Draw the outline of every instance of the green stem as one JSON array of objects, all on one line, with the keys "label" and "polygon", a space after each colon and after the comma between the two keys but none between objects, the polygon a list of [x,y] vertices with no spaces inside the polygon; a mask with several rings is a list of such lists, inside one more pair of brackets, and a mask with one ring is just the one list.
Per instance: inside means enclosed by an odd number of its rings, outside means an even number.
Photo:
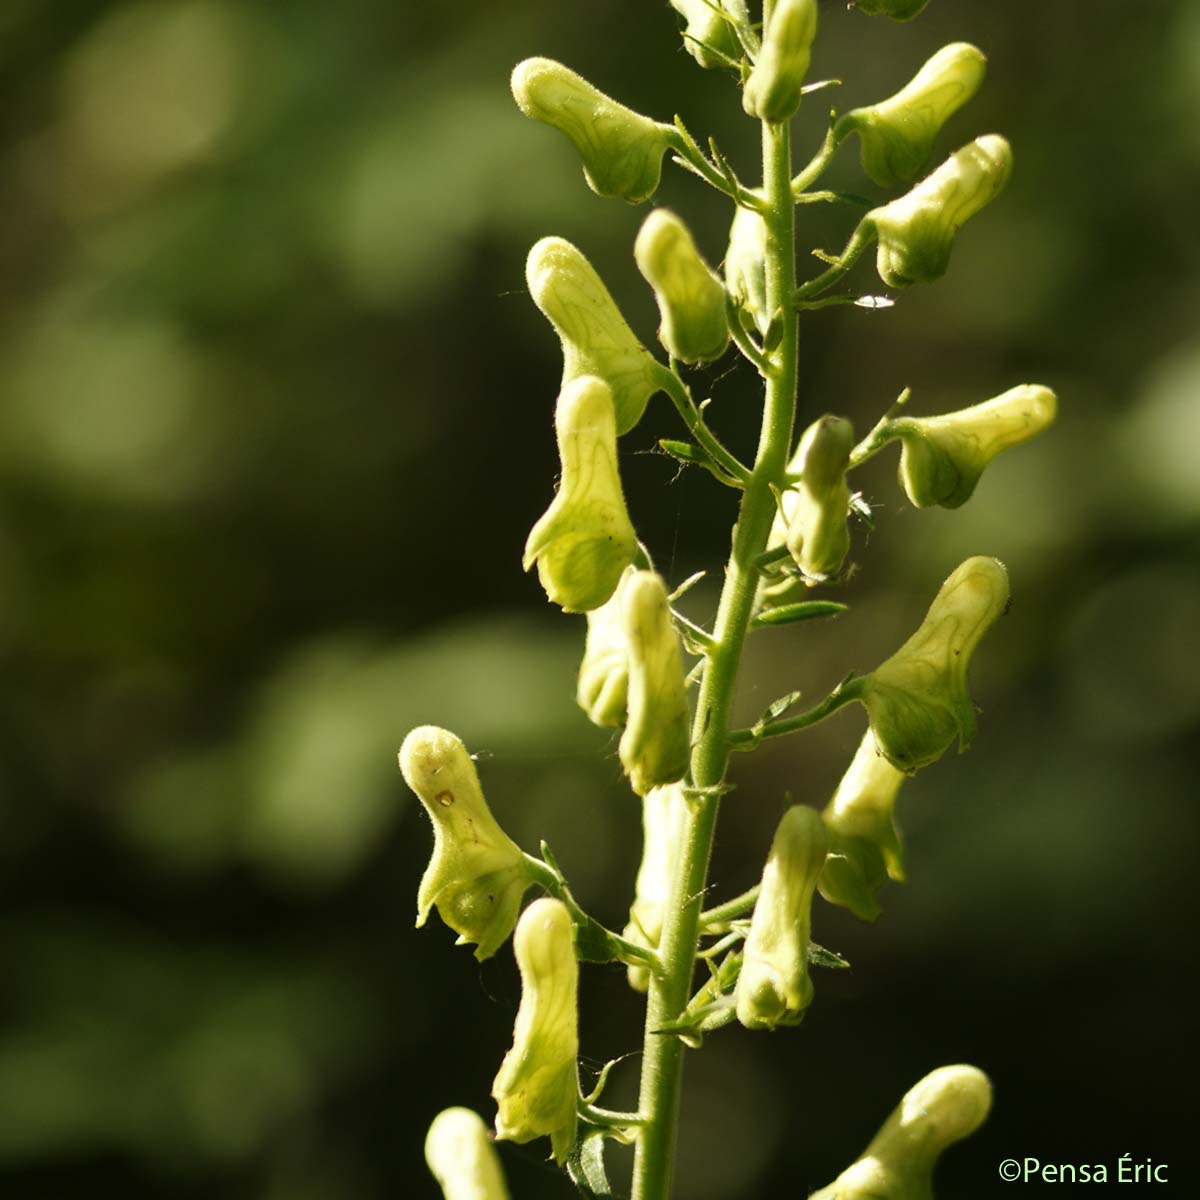
[{"label": "green stem", "polygon": [[740,206],[759,212],[762,208],[764,201],[731,176],[724,175],[704,153],[677,115],[674,126],[660,125],[666,142],[677,154],[676,162],[734,200]]},{"label": "green stem", "polygon": [[[583,946],[601,950],[604,955],[603,961],[621,961],[627,965],[644,966],[653,973],[662,970],[658,954],[654,951],[635,944],[609,930],[585,912],[575,899],[560,873],[548,863],[526,852],[524,856],[526,865],[537,885],[565,905],[576,928],[576,938]],[[587,961],[602,961],[593,958]]]},{"label": "green stem", "polygon": [[728,734],[740,657],[753,609],[758,580],[757,561],[765,549],[776,507],[772,489],[782,482],[792,439],[796,405],[797,331],[789,300],[795,288],[794,210],[791,182],[790,132],[787,125],[763,125],[767,309],[784,314],[779,342],[772,350],[766,382],[765,408],[755,463],[743,494],[713,634],[714,642],[698,698],[692,739],[691,780],[693,796],[660,940],[661,974],[650,981],[639,1108],[646,1125],[640,1130],[634,1168],[632,1200],[666,1200],[670,1196],[684,1051],[681,1039],[654,1032],[679,1018],[690,998],[700,927],[701,910],[723,782],[729,759]]},{"label": "green stem", "polygon": [[750,473],[744,465],[725,448],[708,427],[685,384],[673,370],[661,368],[659,378],[660,385],[672,401],[689,431],[703,449],[718,466],[742,486],[750,481]]},{"label": "green stem", "polygon": [[731,731],[728,736],[728,744],[732,750],[754,750],[763,739],[799,731],[817,724],[847,705],[860,699],[862,687],[862,680],[852,680],[840,685],[816,706],[794,717],[772,721],[761,726]]},{"label": "green stem", "polygon": [[744,915],[752,909],[760,891],[760,885],[756,884],[745,892],[702,913],[701,922],[704,929],[710,933],[722,932],[728,922]]},{"label": "green stem", "polygon": [[836,283],[849,272],[876,236],[873,226],[864,221],[857,226],[841,255],[830,264],[827,270],[794,290],[791,297],[792,302],[797,305],[818,296]]},{"label": "green stem", "polygon": [[736,346],[746,359],[752,363],[761,376],[765,378],[769,365],[764,352],[748,335],[741,323],[740,311],[732,296],[727,294],[726,299],[727,317],[730,334]]},{"label": "green stem", "polygon": [[831,160],[839,144],[835,134],[833,125],[831,124],[822,145],[813,158],[791,183],[791,191],[794,202],[798,202],[810,186],[821,176]]},{"label": "green stem", "polygon": [[898,436],[893,421],[904,409],[911,395],[911,389],[906,387],[885,414],[862,441],[853,448],[849,462],[851,468],[861,465]]}]

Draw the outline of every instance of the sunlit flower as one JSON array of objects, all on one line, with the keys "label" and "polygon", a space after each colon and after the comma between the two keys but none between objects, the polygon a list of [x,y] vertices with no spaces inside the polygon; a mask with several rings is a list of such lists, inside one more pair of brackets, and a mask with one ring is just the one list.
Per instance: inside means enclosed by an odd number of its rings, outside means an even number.
[{"label": "sunlit flower", "polygon": [[797,805],[788,809],[778,826],[764,870],[744,948],[743,961],[736,989],[737,1020],[750,1029],[769,1029],[801,1022],[814,992],[808,972],[812,898],[826,857],[827,835],[820,815],[813,808]]},{"label": "sunlit flower", "polygon": [[402,774],[430,816],[434,831],[434,853],[419,885],[417,927],[423,926],[434,905],[445,923],[459,935],[459,944],[476,944],[475,957],[481,960],[493,954],[512,932],[524,893],[532,882],[522,850],[501,830],[486,803],[474,765],[460,739],[444,729],[426,725],[409,732],[398,755]]},{"label": "sunlit flower", "polygon": [[578,1032],[577,991],[578,969],[571,918],[565,906],[557,899],[545,898],[533,902],[521,917],[513,942],[522,988],[512,1044],[493,1083],[492,1094],[497,1103],[496,1137],[521,1143],[543,1136],[551,1137],[553,1158],[561,1165],[575,1141],[578,1093]]}]

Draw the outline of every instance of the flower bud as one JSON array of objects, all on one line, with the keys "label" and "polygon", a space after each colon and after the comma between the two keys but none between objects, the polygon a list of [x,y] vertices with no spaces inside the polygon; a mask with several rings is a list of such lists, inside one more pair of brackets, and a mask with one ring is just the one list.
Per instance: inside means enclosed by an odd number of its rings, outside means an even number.
[{"label": "flower bud", "polygon": [[[626,940],[649,949],[657,949],[660,941],[665,909],[668,901],[679,849],[682,843],[688,811],[682,788],[674,784],[651,789],[643,799],[643,852],[636,879],[634,900],[630,908],[630,920],[623,933]],[[630,965],[628,969],[629,984],[640,993],[648,991],[649,971],[645,965]]]},{"label": "flower bud", "polygon": [[1003,450],[1025,442],[1046,428],[1056,416],[1056,394],[1042,385],[1021,384],[986,402],[953,413],[923,418],[904,418],[891,421],[889,434],[903,439],[899,473],[901,483],[911,502],[918,507],[937,505],[954,509],[970,498],[986,466]]},{"label": "flower bud", "polygon": [[808,427],[802,436],[788,471],[801,476],[799,483],[783,495],[781,503],[782,515],[786,522],[786,542],[791,556],[812,586],[838,573],[849,550],[849,512],[850,492],[845,477],[854,443],[853,427],[847,419],[827,414]]},{"label": "flower bud", "polygon": [[944,582],[920,627],[895,654],[863,680],[862,697],[878,747],[894,767],[908,774],[939,759],[957,737],[960,751],[968,747],[975,731],[975,712],[968,692],[967,675],[971,656],[985,632],[1006,609],[1009,598],[1008,574],[1000,561],[979,555],[965,561]]},{"label": "flower bud", "polygon": [[749,208],[737,206],[731,226],[729,243],[724,262],[725,281],[728,292],[753,319],[760,333],[766,333],[771,314],[767,311],[765,265],[767,228],[762,215]]},{"label": "flower bud", "polygon": [[747,1029],[774,1029],[778,1025],[796,1025],[803,1019],[813,991],[807,965],[811,926],[811,901],[826,857],[827,835],[820,815],[812,808],[796,805],[788,809],[778,826],[764,870],[744,949],[743,961],[736,989],[737,1018]]},{"label": "flower bud", "polygon": [[743,52],[731,25],[713,5],[719,6],[719,0],[669,0],[673,9],[685,18],[684,43],[686,49],[702,68],[711,68],[726,65],[726,60],[740,61]]},{"label": "flower bud", "polygon": [[442,1189],[445,1200],[509,1200],[509,1193],[488,1128],[482,1119],[470,1109],[456,1107],[443,1110],[431,1123],[425,1142],[425,1157],[430,1170]]},{"label": "flower bud", "polygon": [[862,920],[874,920],[880,911],[873,895],[888,877],[897,882],[904,881],[903,853],[893,816],[896,796],[905,776],[883,756],[869,727],[823,816],[830,840],[830,852],[818,883],[822,896],[829,902],[846,907]]},{"label": "flower bud", "polygon": [[662,369],[630,329],[595,270],[579,250],[564,239],[548,236],[535,244],[527,259],[526,276],[532,299],[554,327],[560,339],[564,361],[562,387],[583,375],[597,375],[610,387],[616,409],[616,434],[627,434],[640,420],[650,396],[659,390]]},{"label": "flower bud", "polygon": [[612,100],[566,66],[547,58],[532,58],[522,61],[513,71],[511,82],[513,96],[524,115],[557,128],[571,140],[583,160],[585,178],[593,191],[602,196],[622,198],[634,204],[650,198],[659,185],[662,159],[668,147],[666,127]]},{"label": "flower bud", "polygon": [[608,385],[595,377],[585,376],[568,383],[557,401],[555,424],[562,469],[559,488],[549,508],[532,528],[525,546],[523,568],[527,571],[536,563],[540,580],[550,600],[568,611],[589,611],[603,605],[613,594],[621,576],[636,554],[636,535],[627,513],[618,471],[614,406]]},{"label": "flower bud", "polygon": [[772,123],[787,121],[797,112],[802,96],[802,86],[810,64],[811,48],[817,32],[817,0],[777,0],[765,31],[759,56],[743,89],[743,108],[749,116]]},{"label": "flower bud", "polygon": [[936,138],[949,118],[975,94],[984,76],[987,58],[975,47],[967,43],[955,43],[942,48],[928,60],[913,79],[898,93],[876,104],[852,110],[840,118],[835,128],[839,139],[857,130],[860,136],[861,160],[864,171],[880,187],[908,185],[917,180],[928,166]]},{"label": "flower bud", "polygon": [[[628,651],[621,611],[621,583],[606,604],[587,613],[587,631],[584,654],[577,682],[577,702],[592,722],[602,727],[618,728],[625,723],[628,686]],[[629,567],[621,582],[633,572]]]},{"label": "flower bud", "polygon": [[635,258],[639,269],[654,291],[661,318],[659,340],[673,357],[688,364],[720,358],[729,344],[729,335],[725,304],[725,291],[720,281],[699,253],[685,224],[674,214],[664,209],[656,209],[645,219],[635,243]]},{"label": "flower bud", "polygon": [[1011,171],[1012,155],[1008,141],[997,135],[985,135],[954,153],[947,161],[905,195],[869,212],[865,220],[873,225],[878,236],[877,269],[881,279],[891,287],[901,288],[938,279],[947,269],[956,234],[964,223],[1000,193]]},{"label": "flower bud", "polygon": [[578,1091],[578,1021],[577,998],[578,968],[571,917],[561,901],[542,897],[527,908],[516,929],[513,942],[522,988],[512,1045],[495,1078],[491,1094],[497,1103],[496,1134],[499,1139],[523,1143],[542,1136],[550,1136],[554,1160],[561,1166],[575,1141]]},{"label": "flower bud", "polygon": [[673,626],[665,585],[658,575],[650,571],[635,571],[621,588],[621,608],[629,654],[628,721],[619,744],[619,756],[635,792],[643,797],[654,787],[681,779],[689,763],[689,716],[679,638]]},{"label": "flower bud", "polygon": [[813,1195],[809,1200],[931,1200],[933,1193],[932,1175],[940,1154],[950,1145],[972,1134],[984,1121],[991,1106],[991,1084],[982,1071],[966,1064],[939,1068],[925,1077],[907,1093],[859,1159],[832,1183]]},{"label": "flower bud", "polygon": [[930,0],[852,0],[852,6],[867,15],[883,15],[897,21],[906,21],[914,19],[925,7]]},{"label": "flower bud", "polygon": [[522,852],[498,825],[485,801],[474,765],[460,739],[448,731],[426,725],[409,732],[399,752],[400,769],[408,786],[416,793],[434,824],[434,847],[432,857],[419,885],[417,927],[425,925],[431,907],[436,906],[444,923],[459,934],[458,944],[476,944],[475,958],[482,960],[492,955],[512,932],[524,893],[533,881]]}]

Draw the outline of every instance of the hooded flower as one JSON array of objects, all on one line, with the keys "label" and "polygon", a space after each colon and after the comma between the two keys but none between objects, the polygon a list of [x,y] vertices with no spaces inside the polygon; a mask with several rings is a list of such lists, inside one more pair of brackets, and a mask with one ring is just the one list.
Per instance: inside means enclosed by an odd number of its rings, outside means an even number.
[{"label": "hooded flower", "polygon": [[512,1044],[493,1083],[492,1094],[498,1106],[496,1137],[521,1143],[549,1135],[555,1161],[562,1165],[575,1141],[578,1093],[578,1029],[577,992],[578,970],[572,922],[566,907],[558,899],[544,898],[531,903],[518,924],[513,942],[522,988]]},{"label": "hooded flower", "polygon": [[902,440],[900,481],[911,502],[919,508],[934,505],[955,509],[970,498],[986,466],[1002,451],[1031,439],[1052,423],[1056,414],[1056,395],[1051,389],[1039,385],[1021,384],[984,403],[943,415],[920,418],[899,418],[890,423],[889,434]]},{"label": "hooded flower", "polygon": [[659,339],[672,356],[688,364],[716,359],[724,353],[729,343],[724,287],[699,253],[685,224],[674,213],[662,208],[652,211],[642,226],[635,243],[635,258],[639,269],[654,291],[661,318]]},{"label": "hooded flower", "polygon": [[430,1125],[425,1142],[425,1157],[430,1170],[441,1187],[446,1200],[509,1200],[509,1194],[489,1130],[483,1120],[470,1109],[456,1107],[443,1110]]},{"label": "hooded flower", "polygon": [[920,627],[899,650],[862,681],[861,695],[878,748],[897,769],[908,774],[939,759],[957,737],[961,751],[969,746],[975,730],[975,714],[968,690],[967,677],[971,656],[986,631],[1007,608],[1009,596],[1008,576],[1003,564],[992,558],[979,556],[966,560],[944,582]]},{"label": "hooded flower", "polygon": [[801,476],[799,482],[782,497],[781,514],[786,525],[786,543],[793,560],[812,586],[839,573],[849,549],[849,514],[850,492],[845,478],[854,444],[853,427],[847,419],[827,414],[805,429],[788,473]]},{"label": "hooded flower", "polygon": [[888,877],[899,883],[905,879],[902,848],[894,823],[894,803],[905,776],[883,756],[869,727],[823,816],[830,841],[830,851],[818,884],[822,895],[828,901],[848,908],[861,919],[874,920],[880,911],[873,895]]},{"label": "hooded flower", "polygon": [[554,327],[560,339],[563,356],[562,388],[583,375],[597,375],[611,390],[616,412],[616,431],[619,436],[629,432],[639,421],[652,394],[659,390],[663,370],[630,329],[593,267],[575,246],[561,238],[547,237],[535,243],[527,259],[526,278],[532,299]]},{"label": "hooded flower", "polygon": [[532,528],[525,546],[523,566],[527,572],[536,562],[539,577],[549,599],[567,611],[588,611],[600,607],[612,596],[622,575],[637,553],[636,535],[627,513],[618,470],[613,398],[607,385],[597,377],[585,376],[568,383],[558,399],[555,422],[562,469],[559,488],[549,508]]},{"label": "hooded flower", "polygon": [[670,0],[672,8],[685,18],[684,46],[701,67],[710,68],[726,65],[726,60],[738,61],[742,56],[742,49],[730,24],[717,8],[723,7],[715,0]]},{"label": "hooded flower", "polygon": [[772,123],[780,123],[791,118],[800,106],[803,84],[810,64],[811,50],[817,31],[817,0],[777,0],[764,34],[760,53],[743,89],[743,108],[749,116]]},{"label": "hooded flower", "polygon": [[[688,812],[682,789],[677,783],[651,789],[643,798],[643,852],[636,879],[634,900],[630,908],[630,920],[622,935],[634,944],[650,949],[658,949],[665,912]],[[628,966],[629,985],[643,993],[648,989],[649,969],[641,964]]]},{"label": "hooded flower", "polygon": [[964,223],[997,196],[1003,188],[1011,171],[1012,155],[1008,141],[997,135],[985,135],[954,153],[945,163],[904,195],[868,213],[863,222],[873,226],[878,236],[877,273],[891,287],[901,288],[938,279],[947,270],[956,235]]},{"label": "hooded flower", "polygon": [[[606,604],[587,612],[587,632],[584,653],[577,681],[577,702],[593,723],[602,727],[617,728],[625,723],[628,687],[628,652],[621,607],[621,583]],[[632,568],[628,568],[622,580],[632,574]]]},{"label": "hooded flower", "polygon": [[444,729],[426,725],[409,732],[399,752],[400,769],[407,784],[415,792],[433,822],[434,853],[419,885],[417,927],[423,926],[435,904],[444,923],[459,934],[459,944],[477,944],[475,955],[480,961],[492,955],[512,932],[524,893],[532,882],[524,854],[497,824],[482,793],[475,767],[460,739]]},{"label": "hooded flower", "polygon": [[836,131],[839,140],[856,131],[860,136],[862,168],[875,183],[882,187],[913,184],[928,167],[937,136],[950,117],[976,94],[986,69],[986,57],[969,43],[954,43],[936,52],[900,92],[878,103],[850,111],[837,120]]},{"label": "hooded flower", "polygon": [[933,1172],[940,1154],[950,1145],[972,1134],[986,1120],[991,1104],[991,1085],[985,1074],[971,1065],[942,1066],[923,1078],[905,1096],[859,1159],[827,1187],[812,1195],[809,1200],[933,1200]]},{"label": "hooded flower", "polygon": [[729,243],[724,262],[724,272],[726,287],[729,293],[752,319],[760,333],[765,333],[772,315],[767,311],[765,262],[767,229],[761,213],[738,205],[730,229]]},{"label": "hooded flower", "polygon": [[811,925],[811,902],[826,857],[827,835],[820,815],[813,808],[797,805],[788,809],[778,826],[762,876],[761,886],[745,943],[743,961],[736,989],[737,1019],[749,1029],[774,1029],[778,1025],[798,1025],[811,1001],[813,991],[807,964]]},{"label": "hooded flower", "polygon": [[622,584],[621,605],[628,651],[628,722],[619,744],[619,755],[635,792],[644,797],[652,788],[682,779],[690,760],[689,715],[679,637],[673,626],[665,585],[658,575],[650,571],[636,571]]},{"label": "hooded flower", "polygon": [[668,148],[668,128],[612,100],[566,66],[547,58],[529,58],[516,66],[510,83],[516,104],[526,116],[557,128],[571,140],[583,161],[585,177],[591,189],[601,196],[621,198],[636,204],[648,199],[659,186],[662,158]]}]

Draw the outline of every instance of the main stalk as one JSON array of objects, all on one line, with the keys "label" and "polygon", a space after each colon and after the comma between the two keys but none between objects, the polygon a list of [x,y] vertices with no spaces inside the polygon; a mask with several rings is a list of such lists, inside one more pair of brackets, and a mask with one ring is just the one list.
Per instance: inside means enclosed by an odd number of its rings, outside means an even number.
[{"label": "main stalk", "polygon": [[668,1200],[671,1188],[685,1046],[677,1037],[655,1032],[680,1014],[691,995],[701,911],[723,783],[729,759],[728,733],[741,654],[752,611],[757,584],[756,560],[766,547],[776,507],[771,485],[780,486],[790,450],[796,406],[797,362],[797,328],[790,304],[795,284],[794,216],[789,126],[785,123],[762,126],[764,193],[767,199],[766,278],[767,309],[782,322],[781,336],[771,355],[765,383],[764,413],[752,477],[743,493],[713,633],[714,640],[699,693],[692,735],[691,783],[694,790],[681,853],[666,910],[659,949],[664,971],[651,980],[647,1006],[639,1110],[646,1122],[640,1131],[634,1166],[633,1200]]}]

